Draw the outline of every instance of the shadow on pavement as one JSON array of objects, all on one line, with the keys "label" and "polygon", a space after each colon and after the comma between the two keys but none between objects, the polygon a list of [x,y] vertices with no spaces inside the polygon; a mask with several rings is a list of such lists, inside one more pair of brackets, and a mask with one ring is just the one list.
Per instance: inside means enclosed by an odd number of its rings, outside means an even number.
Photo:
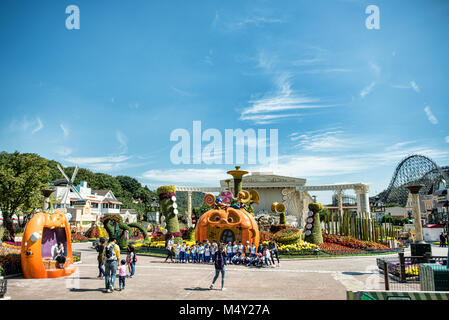
[{"label": "shadow on pavement", "polygon": [[71,288],[70,291],[73,292],[88,292],[97,291],[101,292],[106,293],[105,289],[104,288],[92,289],[85,289],[75,288]]},{"label": "shadow on pavement", "polygon": [[185,288],[186,291],[209,291],[212,289],[206,288],[197,287],[193,288]]}]

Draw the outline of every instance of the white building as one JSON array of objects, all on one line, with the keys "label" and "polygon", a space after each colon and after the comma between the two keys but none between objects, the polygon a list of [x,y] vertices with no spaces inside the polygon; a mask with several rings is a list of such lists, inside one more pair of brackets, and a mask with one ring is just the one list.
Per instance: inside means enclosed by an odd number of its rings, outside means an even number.
[{"label": "white building", "polygon": [[[122,203],[117,199],[111,190],[93,190],[87,186],[87,181],[81,181],[80,185],[75,187],[75,188],[81,196],[81,198],[74,192],[68,190],[66,180],[58,180],[54,182],[56,190],[54,194],[57,202],[57,208],[67,209],[65,210],[72,215],[70,222],[77,230],[86,230],[94,223],[98,223],[102,216],[106,214],[123,214],[127,215],[128,220],[133,220],[137,221],[137,213],[134,218],[131,212],[121,212],[121,207]],[[69,192],[68,196],[65,195]]]}]

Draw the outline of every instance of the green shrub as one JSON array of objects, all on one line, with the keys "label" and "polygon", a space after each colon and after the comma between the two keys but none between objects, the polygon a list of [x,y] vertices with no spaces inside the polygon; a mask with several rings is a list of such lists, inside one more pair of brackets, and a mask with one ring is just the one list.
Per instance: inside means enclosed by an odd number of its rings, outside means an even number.
[{"label": "green shrub", "polygon": [[293,244],[301,240],[302,232],[301,230],[297,228],[290,227],[285,229],[284,229],[277,232],[273,235],[273,240],[280,244],[288,245],[289,244]]}]

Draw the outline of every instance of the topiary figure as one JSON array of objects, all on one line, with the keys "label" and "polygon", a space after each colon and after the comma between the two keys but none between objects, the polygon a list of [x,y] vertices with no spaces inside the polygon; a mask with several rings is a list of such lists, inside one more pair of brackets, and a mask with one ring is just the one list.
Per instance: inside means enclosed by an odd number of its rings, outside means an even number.
[{"label": "topiary figure", "polygon": [[274,234],[272,238],[278,243],[281,244],[285,245],[292,244],[296,243],[300,241],[302,235],[302,231],[300,229],[292,227],[291,227],[281,230]]},{"label": "topiary figure", "polygon": [[[167,231],[167,237],[171,237],[172,235],[176,238],[181,238],[182,241],[182,235],[179,229],[178,214],[177,206],[176,201],[176,187],[172,185],[165,186],[160,186],[156,192],[158,196],[160,201],[161,211],[165,218],[166,227]],[[175,239],[176,241],[180,239]]]},{"label": "topiary figure", "polygon": [[136,222],[135,223],[131,223],[127,225],[132,228],[136,228],[140,231],[143,236],[145,241],[149,240],[147,233],[147,232],[144,227],[140,224]]},{"label": "topiary figure", "polygon": [[323,207],[321,203],[312,203],[308,206],[310,211],[306,219],[305,232],[304,230],[305,237],[304,241],[318,245],[323,243],[323,239],[322,234],[320,221],[319,212]]}]

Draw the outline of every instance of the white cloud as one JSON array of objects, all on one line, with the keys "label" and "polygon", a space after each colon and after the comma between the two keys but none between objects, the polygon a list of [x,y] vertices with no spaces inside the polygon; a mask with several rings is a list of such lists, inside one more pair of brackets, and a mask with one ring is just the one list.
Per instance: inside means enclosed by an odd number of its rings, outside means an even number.
[{"label": "white cloud", "polygon": [[288,118],[300,116],[302,114],[291,114],[287,115],[279,112],[291,110],[321,108],[332,107],[332,105],[319,104],[320,99],[307,97],[303,95],[299,95],[294,92],[291,87],[291,80],[289,74],[282,74],[276,79],[277,91],[266,94],[263,98],[248,101],[252,105],[249,107],[244,109],[241,114],[240,120],[252,120],[258,123],[261,121],[265,121],[282,118]]},{"label": "white cloud", "polygon": [[302,151],[303,150],[318,152],[327,152],[331,150],[344,150],[358,146],[362,143],[356,139],[351,137],[345,137],[342,131],[331,131],[327,132],[314,134],[308,133],[297,136],[294,136],[290,138],[291,141],[295,141],[300,140],[296,147],[301,147]]},{"label": "white cloud", "polygon": [[119,142],[120,146],[120,153],[122,154],[126,153],[128,149],[127,144],[127,139],[125,135],[119,131],[117,131],[116,134],[117,141]]},{"label": "white cloud", "polygon": [[445,142],[448,143],[449,143],[449,136],[446,136],[445,138]]},{"label": "white cloud", "polygon": [[162,183],[173,184],[184,186],[195,185],[202,186],[218,186],[219,180],[229,178],[229,176],[226,172],[226,170],[216,169],[171,169],[167,170],[150,170],[143,173],[141,177],[142,179],[146,179],[150,181],[157,181]]},{"label": "white cloud", "polygon": [[129,167],[130,166],[126,161],[130,159],[130,156],[119,155],[119,156],[92,157],[69,157],[64,159],[65,161],[95,170],[100,172],[102,171],[107,172],[121,169],[125,167]]},{"label": "white cloud", "polygon": [[34,134],[41,130],[44,127],[42,122],[38,116],[36,119],[37,125],[38,126],[34,128],[36,129],[33,129],[32,134]]},{"label": "white cloud", "polygon": [[376,63],[372,62],[370,62],[369,65],[370,67],[376,75],[379,75],[381,73],[381,69]]},{"label": "white cloud", "polygon": [[361,93],[360,91],[360,96],[363,98],[371,92],[375,85],[375,82],[372,82],[371,84],[362,89]]},{"label": "white cloud", "polygon": [[431,111],[430,107],[428,106],[427,105],[424,109],[425,112],[429,121],[433,124],[436,125],[438,122],[438,120]]},{"label": "white cloud", "polygon": [[412,89],[417,92],[419,93],[420,92],[420,88],[418,86],[415,81],[411,81],[410,84]]},{"label": "white cloud", "polygon": [[64,137],[67,137],[69,135],[69,131],[61,122],[60,127],[63,132]]}]

